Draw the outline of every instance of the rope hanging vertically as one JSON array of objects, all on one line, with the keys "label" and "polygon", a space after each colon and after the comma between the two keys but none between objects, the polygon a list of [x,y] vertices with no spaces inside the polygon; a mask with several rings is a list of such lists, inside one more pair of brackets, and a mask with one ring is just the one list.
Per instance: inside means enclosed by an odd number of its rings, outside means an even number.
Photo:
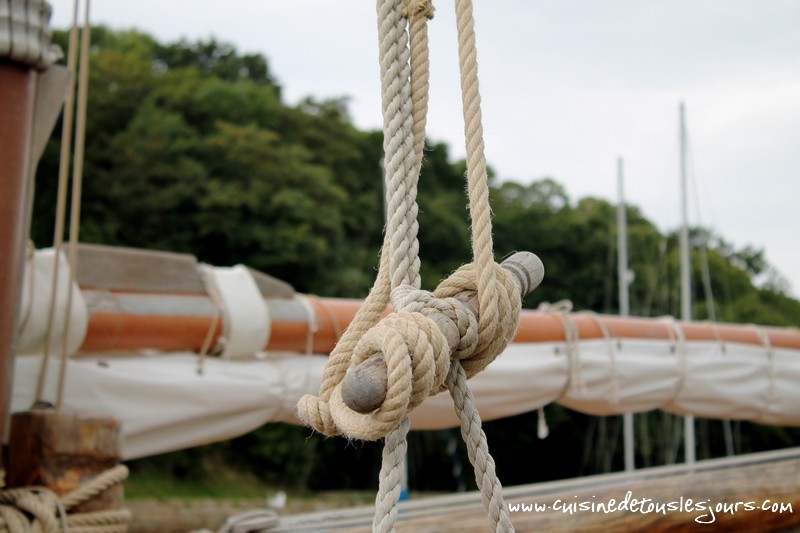
[{"label": "rope hanging vertically", "polygon": [[[70,80],[66,97],[63,114],[59,169],[53,246],[56,258],[51,279],[51,297],[47,316],[45,341],[41,366],[37,381],[35,396],[35,403],[44,402],[44,389],[50,352],[53,340],[56,306],[55,298],[58,288],[60,257],[63,241],[66,211],[67,189],[69,178],[70,161],[75,105],[75,80]],[[69,38],[67,65],[70,72],[75,72],[78,62],[78,22],[79,4],[77,0],[73,4],[73,15]]]},{"label": "rope hanging vertically", "polygon": [[[488,185],[482,131],[473,17],[471,0],[456,0],[461,80],[467,152],[467,175],[473,260],[441,283],[434,293],[421,291],[417,235],[417,184],[423,153],[428,96],[428,54],[427,23],[434,13],[429,0],[378,0],[377,7],[380,56],[387,204],[387,222],[378,275],[367,299],[333,351],[326,366],[318,396],[305,395],[297,405],[300,419],[321,433],[368,440],[385,439],[373,531],[393,532],[409,423],[408,413],[430,395],[450,389],[492,531],[513,531],[479,417],[467,381],[497,357],[510,342],[517,328],[522,296],[539,284],[527,272],[513,273],[494,262]],[[376,370],[386,391],[374,405],[358,409],[344,392],[348,370],[366,366]],[[381,320],[390,300],[395,311]]]}]

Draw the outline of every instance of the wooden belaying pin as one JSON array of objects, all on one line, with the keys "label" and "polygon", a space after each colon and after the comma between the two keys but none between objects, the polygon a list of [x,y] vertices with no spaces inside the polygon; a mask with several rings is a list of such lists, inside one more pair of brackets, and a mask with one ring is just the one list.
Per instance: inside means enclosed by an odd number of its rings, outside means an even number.
[{"label": "wooden belaying pin", "polygon": [[[369,413],[378,408],[385,399],[388,387],[387,376],[387,366],[382,353],[376,353],[348,371],[342,382],[341,392],[343,401],[351,409],[360,413]],[[517,252],[502,262],[501,266],[511,273],[520,290],[520,297],[524,298],[540,284],[544,276],[544,267],[540,259],[532,252]],[[442,314],[436,314],[432,317],[446,339],[452,353],[459,342],[459,334],[456,324]],[[464,302],[469,310],[477,316],[478,303],[475,291],[464,291],[454,297]]]}]

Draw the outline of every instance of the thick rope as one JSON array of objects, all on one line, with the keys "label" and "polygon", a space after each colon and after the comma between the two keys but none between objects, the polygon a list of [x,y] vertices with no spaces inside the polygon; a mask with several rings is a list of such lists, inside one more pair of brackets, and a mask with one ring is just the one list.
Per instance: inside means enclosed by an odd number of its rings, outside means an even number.
[{"label": "thick rope", "polygon": [[502,494],[502,487],[496,474],[494,461],[489,453],[485,435],[482,430],[478,413],[466,382],[468,372],[474,374],[494,360],[511,340],[517,328],[521,304],[518,290],[511,278],[494,260],[491,215],[477,71],[477,55],[471,0],[455,0],[467,160],[467,185],[471,219],[473,262],[476,273],[480,317],[476,353],[470,359],[454,361],[449,372],[447,385],[454,400],[455,409],[461,422],[462,435],[468,447],[469,457],[475,471],[476,480],[486,509],[491,530],[497,532],[513,532],[514,528],[510,521]]},{"label": "thick rope", "polygon": [[319,396],[305,395],[298,404],[298,415],[305,422],[324,435],[338,435],[341,431],[334,421],[331,410],[331,401],[342,407],[340,395],[334,396],[334,391],[344,377],[359,339],[379,321],[388,304],[391,288],[405,283],[420,287],[417,233],[416,176],[414,171],[416,159],[413,151],[411,102],[410,95],[408,37],[402,15],[403,6],[398,2],[384,0],[377,5],[380,55],[384,141],[384,166],[386,175],[388,218],[378,275],[369,295],[329,358],[324,373]]},{"label": "thick rope", "polygon": [[408,417],[404,417],[398,429],[390,433],[386,438],[382,454],[382,464],[378,492],[376,496],[375,511],[373,523],[373,532],[393,532],[397,516],[397,504],[401,490],[402,469],[407,449],[407,434],[410,428],[410,423]]},{"label": "thick rope", "polygon": [[[379,0],[377,5],[380,54],[387,203],[387,223],[378,276],[367,299],[329,358],[318,396],[305,395],[298,404],[298,415],[306,424],[327,435],[343,434],[351,438],[371,440],[386,437],[373,531],[393,532],[409,423],[406,415],[427,397],[450,387],[493,531],[512,531],[495,471],[466,380],[484,368],[501,353],[517,329],[520,306],[519,290],[511,275],[494,262],[487,174],[483,145],[475,45],[471,3],[457,1],[457,10],[467,150],[467,185],[472,226],[473,262],[459,269],[432,294],[420,290],[417,232],[417,182],[423,156],[428,85],[427,21],[434,12],[428,0]],[[387,395],[382,405],[366,415],[349,409],[341,396],[342,381],[347,370],[378,353],[382,354],[387,367]],[[451,347],[432,317],[439,313],[449,318],[458,328],[459,341]],[[479,321],[456,296],[467,291],[477,292]],[[396,311],[381,321],[381,316],[390,298]]]},{"label": "thick rope", "polygon": [[487,517],[491,531],[500,533],[514,531],[508,515],[507,507],[502,496],[502,487],[496,475],[494,461],[489,452],[486,436],[481,427],[481,421],[471,392],[467,384],[467,376],[460,364],[452,364],[447,379],[447,386],[453,399],[456,412],[459,417],[462,437],[467,445],[468,456],[474,468],[476,482],[482,497],[483,504],[487,511]]},{"label": "thick rope", "polygon": [[0,533],[126,533],[132,514],[126,509],[118,509],[79,513],[68,513],[71,509],[99,494],[127,478],[128,470],[124,465],[117,465],[83,485],[59,498],[55,493],[43,487],[29,487],[0,490]]}]

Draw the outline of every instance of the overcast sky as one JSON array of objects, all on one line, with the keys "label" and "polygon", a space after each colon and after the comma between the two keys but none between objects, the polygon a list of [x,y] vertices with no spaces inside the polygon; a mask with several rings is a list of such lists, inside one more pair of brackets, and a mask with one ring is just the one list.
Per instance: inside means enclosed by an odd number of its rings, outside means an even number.
[{"label": "overcast sky", "polygon": [[[616,158],[625,158],[626,200],[639,208],[665,232],[680,224],[678,105],[685,102],[691,155],[689,167],[696,179],[697,203],[692,192],[690,223],[710,227],[738,247],[749,244],[765,249],[767,258],[791,283],[793,296],[800,295],[800,34],[800,0],[476,0],[475,13],[487,159],[501,179],[528,182],[550,176],[564,185],[573,201],[591,194],[616,202]],[[381,125],[375,3],[368,1],[161,0],[94,0],[91,20],[117,29],[135,27],[162,41],[213,37],[234,43],[240,51],[264,53],[290,104],[310,94],[319,99],[348,96],[352,118],[359,127],[378,129]],[[453,157],[464,156],[453,3],[439,1],[430,27],[432,83],[428,133],[431,140],[449,143]],[[54,0],[52,26],[63,29],[71,22],[72,2]]]}]

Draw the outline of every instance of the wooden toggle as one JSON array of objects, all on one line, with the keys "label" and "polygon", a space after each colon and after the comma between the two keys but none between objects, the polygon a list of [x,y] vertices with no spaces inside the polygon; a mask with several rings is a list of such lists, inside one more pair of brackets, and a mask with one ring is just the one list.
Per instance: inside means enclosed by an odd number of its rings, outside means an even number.
[{"label": "wooden toggle", "polygon": [[[363,414],[374,411],[384,402],[388,387],[386,362],[382,353],[377,352],[353,368],[349,369],[342,382],[342,399],[349,408]],[[523,298],[539,286],[544,276],[544,267],[540,259],[532,252],[517,252],[502,262],[500,266],[511,273],[520,290],[520,297]],[[436,313],[430,316],[447,340],[451,355],[458,345],[460,339],[457,325],[442,313]],[[478,318],[478,304],[476,291],[465,291],[453,297],[463,302],[470,311]]]}]

